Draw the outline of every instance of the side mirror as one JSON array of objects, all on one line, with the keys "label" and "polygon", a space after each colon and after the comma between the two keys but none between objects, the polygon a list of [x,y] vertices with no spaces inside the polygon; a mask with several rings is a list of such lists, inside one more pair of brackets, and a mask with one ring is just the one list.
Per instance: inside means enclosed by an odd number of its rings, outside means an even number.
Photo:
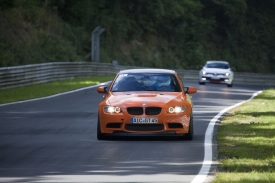
[{"label": "side mirror", "polygon": [[201,69],[204,67],[201,65],[198,67]]},{"label": "side mirror", "polygon": [[184,92],[187,93],[189,88],[190,87],[184,87]]},{"label": "side mirror", "polygon": [[193,94],[197,92],[197,89],[194,87],[190,86],[188,87],[184,87],[184,89],[185,93],[189,94]]},{"label": "side mirror", "polygon": [[230,69],[233,71],[237,70],[233,67],[233,68]]},{"label": "side mirror", "polygon": [[97,92],[100,93],[107,93],[107,86],[101,86],[97,88]]}]

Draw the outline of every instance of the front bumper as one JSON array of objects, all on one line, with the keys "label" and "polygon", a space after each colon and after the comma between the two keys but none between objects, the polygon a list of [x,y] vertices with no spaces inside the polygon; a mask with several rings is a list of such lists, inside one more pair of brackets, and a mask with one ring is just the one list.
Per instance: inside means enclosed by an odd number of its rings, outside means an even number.
[{"label": "front bumper", "polygon": [[[101,132],[107,135],[122,136],[129,136],[127,135],[136,136],[160,136],[158,135],[165,136],[179,136],[188,133],[189,129],[190,117],[191,110],[186,108],[186,112],[175,114],[168,114],[164,110],[158,115],[137,115],[139,116],[129,115],[126,111],[125,113],[111,114],[106,113],[102,112],[99,113],[100,126]],[[154,118],[154,117],[158,118],[158,123],[150,123],[132,124],[130,118],[135,117],[145,118],[147,117]]]},{"label": "front bumper", "polygon": [[219,77],[206,75],[202,75],[201,77],[200,75],[200,82],[203,83],[218,83],[231,84],[232,82],[232,78],[230,77]]}]

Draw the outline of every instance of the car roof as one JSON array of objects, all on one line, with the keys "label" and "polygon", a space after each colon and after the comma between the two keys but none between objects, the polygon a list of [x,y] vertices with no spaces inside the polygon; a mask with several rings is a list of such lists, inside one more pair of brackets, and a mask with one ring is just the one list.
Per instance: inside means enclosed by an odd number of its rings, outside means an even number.
[{"label": "car roof", "polygon": [[205,62],[208,64],[209,63],[221,63],[228,64],[228,62],[226,61],[220,61],[213,60]]},{"label": "car roof", "polygon": [[158,73],[171,74],[175,74],[175,71],[174,70],[164,69],[128,69],[126,70],[122,70],[118,73],[123,74],[138,73]]}]

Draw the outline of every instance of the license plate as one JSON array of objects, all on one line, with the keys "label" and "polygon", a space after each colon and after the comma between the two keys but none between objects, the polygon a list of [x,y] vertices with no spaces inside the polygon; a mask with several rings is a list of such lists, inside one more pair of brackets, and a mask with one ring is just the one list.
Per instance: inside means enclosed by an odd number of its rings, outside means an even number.
[{"label": "license plate", "polygon": [[213,77],[210,79],[215,80],[220,80],[220,78],[218,77]]},{"label": "license plate", "polygon": [[130,122],[133,123],[158,123],[158,118],[130,118]]}]

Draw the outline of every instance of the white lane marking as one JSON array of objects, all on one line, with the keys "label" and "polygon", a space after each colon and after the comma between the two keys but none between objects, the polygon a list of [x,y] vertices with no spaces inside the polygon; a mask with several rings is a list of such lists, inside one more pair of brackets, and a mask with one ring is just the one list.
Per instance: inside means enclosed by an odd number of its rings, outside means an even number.
[{"label": "white lane marking", "polygon": [[88,89],[93,88],[100,86],[109,84],[112,81],[108,81],[108,82],[101,83],[97,85],[90,86],[88,87],[82,88],[75,90],[70,91],[57,94],[45,97],[38,98],[26,100],[15,102],[8,103],[4,104],[0,104],[0,107],[3,106],[14,104],[22,103],[27,102],[35,101],[45,99],[47,99],[63,95],[72,93]]},{"label": "white lane marking", "polygon": [[245,101],[240,102],[221,111],[211,120],[208,126],[205,134],[204,149],[204,161],[199,173],[198,174],[192,181],[191,183],[203,183],[206,179],[208,175],[212,164],[213,164],[212,157],[212,137],[215,124],[223,114],[232,109],[242,104],[251,100],[256,96],[262,92],[263,91],[258,91],[251,96],[251,98]]},{"label": "white lane marking", "polygon": [[[251,98],[245,101],[241,102],[238,103],[223,110],[216,115],[210,122],[207,128],[205,136],[204,149],[205,153],[204,154],[204,161],[199,173],[196,176],[192,181],[191,183],[203,183],[206,179],[212,164],[213,164],[212,157],[212,137],[213,131],[215,124],[223,114],[231,109],[251,100],[256,96],[262,92],[263,91],[258,91],[251,96]],[[63,95],[80,91],[104,85],[110,83],[110,81],[108,82],[102,83],[100,84],[87,87],[67,92],[57,94],[45,97],[15,102],[3,104],[0,104],[0,108],[2,106],[27,102],[40,100],[45,99],[47,99]],[[177,176],[173,175],[173,179]],[[199,111],[202,112],[207,112],[205,111]],[[210,111],[213,112],[215,111]],[[160,179],[163,180],[165,179]]]}]

